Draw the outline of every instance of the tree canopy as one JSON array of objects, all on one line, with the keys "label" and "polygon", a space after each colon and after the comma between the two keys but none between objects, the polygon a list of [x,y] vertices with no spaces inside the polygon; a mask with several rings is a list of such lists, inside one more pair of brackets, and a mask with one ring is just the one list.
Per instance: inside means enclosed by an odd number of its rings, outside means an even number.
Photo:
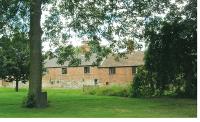
[{"label": "tree canopy", "polygon": [[152,18],[146,23],[145,29],[145,33],[144,37],[148,46],[145,57],[145,67],[149,75],[145,76],[150,78],[154,85],[151,85],[151,89],[158,90],[151,93],[155,94],[159,94],[163,95],[165,90],[170,90],[174,92],[179,95],[183,94],[188,97],[196,97],[197,93],[197,0],[190,0],[188,4],[180,11],[173,6],[169,13],[168,13],[164,19],[158,17]]},{"label": "tree canopy", "polygon": [[29,55],[28,40],[27,35],[23,33],[16,32],[12,37],[12,38],[4,36],[0,39],[0,78],[4,79],[6,81],[11,82],[15,81],[16,83],[16,91],[18,91],[18,82],[20,81],[24,83],[28,81],[29,73]]}]

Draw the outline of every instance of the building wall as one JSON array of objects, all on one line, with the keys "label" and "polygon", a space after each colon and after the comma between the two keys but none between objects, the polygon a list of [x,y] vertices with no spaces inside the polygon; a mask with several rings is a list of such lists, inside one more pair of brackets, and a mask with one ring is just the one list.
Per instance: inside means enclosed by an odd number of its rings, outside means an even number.
[{"label": "building wall", "polygon": [[[67,74],[62,74],[62,68],[50,68],[46,69],[48,70],[46,74],[43,77],[43,86],[46,87],[63,87],[78,88],[83,86],[84,85],[94,85],[94,81],[95,79],[99,79],[98,68],[96,67],[90,67],[90,73],[86,74],[85,72],[84,74],[84,67],[67,67]],[[99,84],[101,84],[99,80],[98,83]]]},{"label": "building wall", "polygon": [[108,84],[114,84],[118,83],[116,84],[125,83],[131,83],[133,79],[134,75],[132,75],[132,67],[116,67],[115,70],[116,71],[115,74],[109,74],[109,68],[99,68],[100,74],[103,77],[100,77],[100,79],[105,85],[107,81]]},{"label": "building wall", "polygon": [[43,87],[55,87],[74,88],[79,88],[84,86],[82,85],[95,85],[95,79],[97,79],[98,86],[99,85],[114,84],[127,83],[131,83],[133,79],[132,71],[132,67],[116,67],[116,73],[111,75],[109,73],[109,68],[105,68],[93,67],[90,66],[90,73],[86,74],[84,72],[84,67],[67,67],[67,74],[62,74],[62,68],[50,68],[46,69],[48,70],[46,74],[43,77]]},{"label": "building wall", "polygon": [[[43,76],[43,84],[42,82],[43,87],[53,87],[72,88],[81,88],[81,87],[89,85],[89,86],[94,85],[95,85],[95,79],[97,79],[97,85],[102,86],[108,84],[118,84],[131,83],[133,79],[134,75],[132,75],[132,67],[116,67],[116,73],[114,74],[109,74],[109,68],[90,67],[90,73],[86,74],[84,72],[84,67],[67,67],[67,74],[62,74],[62,68],[50,68],[46,69],[48,70],[46,74],[44,75]],[[1,80],[0,81],[0,87],[15,87],[15,82],[5,82]],[[19,82],[19,88],[24,87],[28,87],[28,82],[25,84]]]}]

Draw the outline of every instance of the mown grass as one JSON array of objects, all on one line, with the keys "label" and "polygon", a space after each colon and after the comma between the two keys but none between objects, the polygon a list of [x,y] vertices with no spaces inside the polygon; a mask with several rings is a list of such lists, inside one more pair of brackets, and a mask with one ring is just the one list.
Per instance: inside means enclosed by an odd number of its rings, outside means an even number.
[{"label": "mown grass", "polygon": [[48,93],[49,107],[42,109],[34,109],[36,108],[31,109],[22,107],[22,102],[27,93],[27,89],[21,89],[17,94],[13,89],[7,88],[0,88],[0,118],[15,117],[47,117],[49,118],[54,117],[77,117],[75,118],[82,117],[118,117],[197,117],[197,104],[196,100],[192,99],[187,99],[165,98],[128,98],[124,97],[104,96],[86,95],[82,93],[82,90],[77,90],[55,89],[45,89]]}]

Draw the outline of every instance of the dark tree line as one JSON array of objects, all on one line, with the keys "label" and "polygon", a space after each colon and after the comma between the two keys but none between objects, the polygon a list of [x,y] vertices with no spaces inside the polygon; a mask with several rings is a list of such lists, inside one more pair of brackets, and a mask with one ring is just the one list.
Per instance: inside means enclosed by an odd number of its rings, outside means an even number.
[{"label": "dark tree line", "polygon": [[[182,11],[177,11],[173,5],[172,8],[168,15],[164,19],[158,18],[150,18],[146,25],[145,33],[144,37],[148,46],[145,56],[145,62],[144,71],[139,72],[147,75],[140,75],[136,76],[135,81],[136,82],[142,81],[144,85],[137,83],[140,87],[145,86],[151,91],[149,96],[154,95],[164,95],[164,91],[171,91],[177,95],[182,95],[189,97],[197,97],[197,37],[197,0],[190,0],[188,4],[187,4]],[[135,95],[140,94],[139,88],[135,88]]]}]

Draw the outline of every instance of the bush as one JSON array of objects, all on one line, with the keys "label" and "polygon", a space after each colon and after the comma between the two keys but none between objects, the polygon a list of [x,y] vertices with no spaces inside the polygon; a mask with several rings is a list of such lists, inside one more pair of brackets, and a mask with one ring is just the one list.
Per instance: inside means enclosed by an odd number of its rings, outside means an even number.
[{"label": "bush", "polygon": [[84,91],[85,94],[93,95],[106,96],[114,96],[127,97],[131,97],[132,93],[131,92],[132,90],[131,85],[125,84],[127,85],[112,85],[100,87],[95,87],[89,88]]},{"label": "bush", "polygon": [[[163,89],[160,89],[158,82],[156,81],[157,77],[158,76],[154,73],[147,71],[143,66],[138,68],[138,71],[135,76],[133,82],[133,87],[132,85],[133,91],[132,90],[133,95],[131,96],[136,97],[145,97],[162,96],[166,96],[181,97],[185,97],[196,98],[197,88],[194,86],[198,86],[195,83],[197,82],[189,82],[187,81],[183,78],[178,75],[174,81],[172,82],[174,83],[166,84],[164,85]],[[193,81],[195,81],[194,79]]]},{"label": "bush", "polygon": [[139,67],[138,70],[137,74],[135,76],[133,82],[133,84],[132,89],[133,87],[132,96],[135,97],[150,97],[154,95],[155,95],[155,88],[154,83],[155,85],[154,81],[155,82],[153,75],[148,73],[149,72],[145,70],[144,67]]}]

